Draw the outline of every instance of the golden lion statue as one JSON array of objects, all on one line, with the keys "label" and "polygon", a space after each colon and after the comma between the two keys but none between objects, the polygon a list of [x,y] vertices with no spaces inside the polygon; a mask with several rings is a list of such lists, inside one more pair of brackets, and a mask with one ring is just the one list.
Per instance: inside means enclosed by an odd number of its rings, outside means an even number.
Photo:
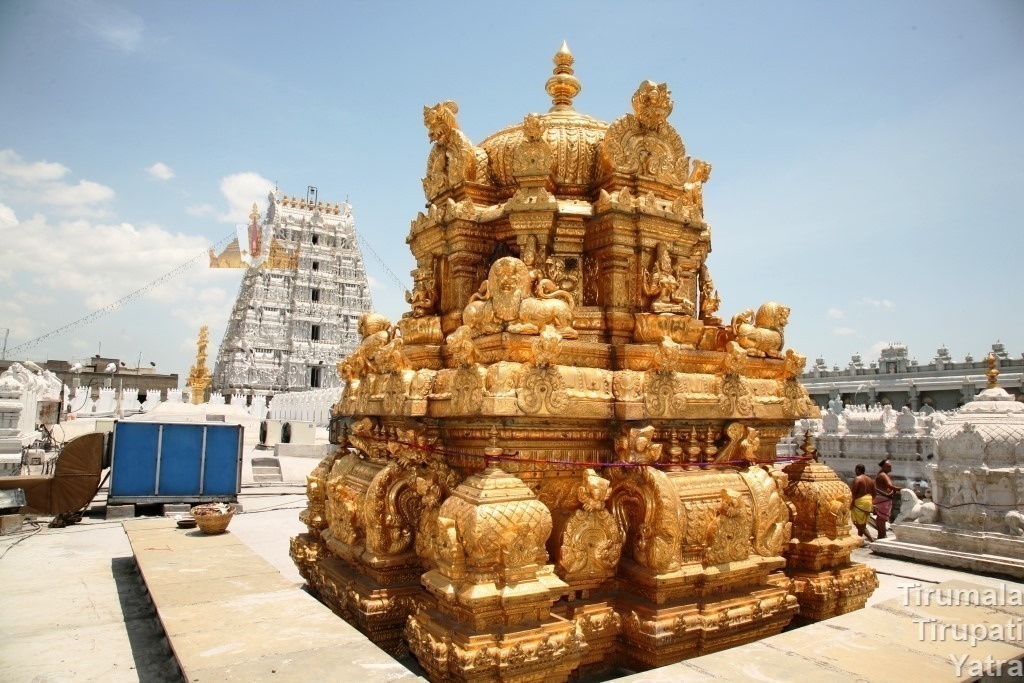
[{"label": "golden lion statue", "polygon": [[557,333],[565,338],[575,339],[579,335],[571,326],[574,301],[569,293],[559,290],[547,293],[545,298],[532,297],[533,282],[530,270],[523,261],[514,257],[504,257],[492,263],[487,280],[463,311],[463,322],[476,336],[504,331],[521,334],[536,335],[547,325],[552,325]]},{"label": "golden lion statue", "polygon": [[446,101],[430,107],[424,106],[424,124],[427,129],[429,138],[434,144],[428,157],[427,174],[423,181],[423,187],[428,199],[432,199],[445,189],[466,181],[486,180],[479,176],[486,176],[487,161],[485,152],[481,149],[474,147],[470,140],[460,129],[455,116],[458,112],[458,105],[453,101]]},{"label": "golden lion statue", "polygon": [[732,320],[731,327],[739,346],[746,350],[748,356],[764,358],[765,357],[779,359],[783,357],[781,351],[784,344],[783,330],[788,322],[790,308],[775,302],[767,302],[759,308],[755,317],[751,308],[735,315]]},{"label": "golden lion statue", "polygon": [[361,346],[337,364],[338,373],[344,380],[351,380],[364,377],[372,372],[377,371],[377,355],[391,340],[392,327],[389,319],[379,313],[369,312],[360,317],[358,325],[358,330],[362,338]]}]

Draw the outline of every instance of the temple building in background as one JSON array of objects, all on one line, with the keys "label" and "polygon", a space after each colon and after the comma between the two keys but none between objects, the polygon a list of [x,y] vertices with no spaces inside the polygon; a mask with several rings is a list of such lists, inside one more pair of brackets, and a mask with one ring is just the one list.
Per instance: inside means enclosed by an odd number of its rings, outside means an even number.
[{"label": "temple building in background", "polygon": [[[879,359],[865,366],[859,353],[853,356],[845,369],[835,366],[829,370],[823,357],[816,359],[814,366],[799,379],[819,407],[823,408],[840,398],[844,405],[890,405],[897,409],[907,406],[913,411],[925,409],[951,410],[970,402],[987,384],[985,357],[977,359],[968,354],[963,361],[954,361],[946,347],[939,348],[931,362],[922,365],[910,357],[907,346],[896,342],[881,350]],[[998,341],[992,345],[991,353],[995,356],[1002,385],[1009,394],[1019,400],[1024,396],[1024,355],[1014,358],[1006,352],[1005,345]]]},{"label": "temple building in background", "polygon": [[331,204],[317,201],[315,187],[305,199],[270,193],[266,214],[262,221],[255,203],[248,226],[239,226],[239,236],[219,256],[210,251],[210,267],[246,269],[215,362],[213,388],[224,392],[240,390],[260,394],[340,386],[335,363],[359,346],[358,319],[373,307],[361,254],[356,242],[354,221],[349,203]]}]

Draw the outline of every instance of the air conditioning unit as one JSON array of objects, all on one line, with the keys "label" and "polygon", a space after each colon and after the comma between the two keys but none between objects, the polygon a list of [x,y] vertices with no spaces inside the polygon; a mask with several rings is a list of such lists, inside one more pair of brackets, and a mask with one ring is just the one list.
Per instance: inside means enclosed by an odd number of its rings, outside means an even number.
[{"label": "air conditioning unit", "polygon": [[259,446],[265,448],[272,448],[282,442],[282,420],[268,419],[260,422],[259,442]]},{"label": "air conditioning unit", "polygon": [[316,427],[314,423],[310,421],[292,421],[289,423],[290,429],[290,438],[286,443],[310,445],[315,443]]}]

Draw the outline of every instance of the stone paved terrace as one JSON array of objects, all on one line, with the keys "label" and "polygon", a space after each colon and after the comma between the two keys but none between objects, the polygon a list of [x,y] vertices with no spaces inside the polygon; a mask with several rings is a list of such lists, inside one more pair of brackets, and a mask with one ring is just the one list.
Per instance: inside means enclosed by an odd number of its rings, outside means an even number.
[{"label": "stone paved terrace", "polygon": [[[102,498],[81,524],[63,529],[26,526],[24,533],[0,537],[0,575],[4,580],[0,629],[0,682],[45,683],[92,681],[180,682],[184,680],[141,580],[127,535],[120,521],[104,521]],[[904,604],[909,586],[933,587],[940,582],[957,581],[995,589],[1024,590],[1020,583],[876,556],[863,549],[855,552],[855,560],[868,562],[879,571],[880,585],[866,610],[815,626],[790,631],[770,640],[626,678],[633,681],[704,680],[710,681],[927,680],[931,683],[977,679],[973,676],[958,676],[949,655],[1004,659],[1024,656],[1023,645],[998,639],[969,645],[919,638],[913,619],[931,619],[929,612]],[[274,592],[300,589],[302,581],[288,555],[288,538],[304,529],[296,517],[305,504],[301,487],[284,486],[243,489],[240,499],[245,511],[231,520],[230,542],[240,544],[274,568],[252,582],[271,582]],[[1024,616],[1024,609],[1000,608],[996,611],[935,613],[936,617],[963,624],[988,624]],[[330,677],[314,663],[295,660],[287,676],[272,676],[272,680],[310,680]],[[194,608],[195,623],[230,624],[229,631],[246,627],[246,620],[238,621],[213,609]],[[390,670],[361,680],[389,680],[388,675],[411,676],[407,671]],[[239,669],[240,680],[256,680],[251,670]],[[268,648],[273,647],[274,629],[265,630]],[[288,463],[283,470],[302,468],[302,463]]]}]

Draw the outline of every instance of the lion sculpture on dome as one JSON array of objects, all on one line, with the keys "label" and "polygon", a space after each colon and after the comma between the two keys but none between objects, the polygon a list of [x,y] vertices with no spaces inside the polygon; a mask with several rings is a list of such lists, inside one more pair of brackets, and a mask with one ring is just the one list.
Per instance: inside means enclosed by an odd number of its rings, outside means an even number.
[{"label": "lion sculpture on dome", "polygon": [[530,270],[524,262],[514,257],[503,257],[492,263],[487,280],[463,311],[463,322],[476,336],[504,331],[521,334],[536,335],[547,325],[552,325],[561,337],[574,339],[579,335],[572,327],[573,298],[569,293],[559,290],[547,293],[545,298],[532,297],[533,284]]},{"label": "lion sculpture on dome", "polygon": [[760,307],[755,316],[753,310],[749,309],[735,315],[732,320],[731,327],[737,343],[752,357],[781,359],[784,342],[783,328],[788,324],[790,308],[775,302],[767,302]]},{"label": "lion sculpture on dome", "polygon": [[467,136],[460,130],[456,117],[458,106],[455,102],[450,100],[431,106],[424,106],[424,124],[427,129],[429,138],[434,145],[428,157],[427,174],[423,181],[424,190],[429,200],[447,188],[452,187],[464,181],[486,180],[486,178],[478,178],[478,171],[485,177],[487,165],[486,153],[473,145]]},{"label": "lion sculpture on dome", "polygon": [[392,340],[392,327],[389,319],[379,313],[369,312],[360,317],[358,325],[358,330],[362,338],[359,348],[337,364],[338,374],[344,379],[349,381],[360,378],[377,371],[378,354]]}]

